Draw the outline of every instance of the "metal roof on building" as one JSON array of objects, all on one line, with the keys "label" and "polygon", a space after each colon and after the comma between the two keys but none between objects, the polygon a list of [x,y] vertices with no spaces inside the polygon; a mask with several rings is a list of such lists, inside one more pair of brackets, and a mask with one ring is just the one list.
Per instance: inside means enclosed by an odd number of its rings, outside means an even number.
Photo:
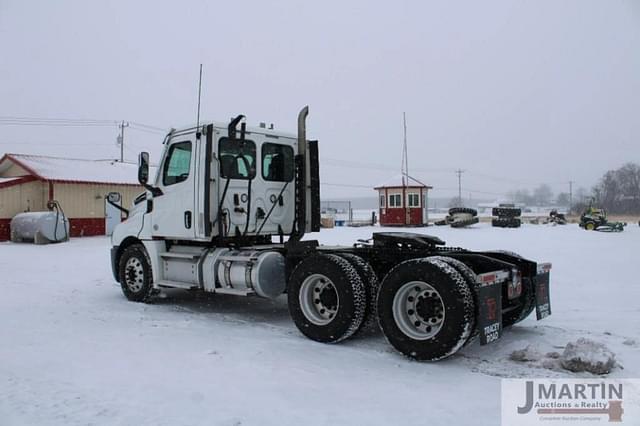
[{"label": "metal roof on building", "polygon": [[[111,160],[93,160],[19,154],[7,154],[0,159],[0,175],[9,168],[12,163],[20,167],[36,178],[47,181],[78,183],[102,184],[139,185],[137,178],[137,164],[122,162]],[[151,170],[150,176],[154,176],[155,170]],[[0,179],[15,179],[15,177],[6,177]]]},{"label": "metal roof on building", "polygon": [[429,186],[408,175],[398,174],[381,184],[374,187],[374,189],[389,188],[400,188],[404,187],[423,188],[432,189],[433,187]]}]

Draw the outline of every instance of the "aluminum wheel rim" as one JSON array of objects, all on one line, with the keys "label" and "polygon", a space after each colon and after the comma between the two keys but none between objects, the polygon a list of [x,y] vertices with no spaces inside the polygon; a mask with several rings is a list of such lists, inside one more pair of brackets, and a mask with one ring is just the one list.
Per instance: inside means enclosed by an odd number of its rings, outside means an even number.
[{"label": "aluminum wheel rim", "polygon": [[142,290],[144,283],[144,269],[142,264],[138,258],[134,257],[128,259],[125,265],[125,282],[127,286],[132,292],[136,293]]},{"label": "aluminum wheel rim", "polygon": [[[321,274],[313,274],[306,278],[302,283],[299,294],[299,301],[302,312],[307,319],[313,324],[323,326],[328,324],[334,319],[339,308],[339,297],[334,283],[327,277]],[[333,299],[332,298],[335,298],[335,304],[327,302]]]},{"label": "aluminum wheel rim", "polygon": [[399,329],[407,336],[416,340],[426,340],[432,338],[441,330],[444,323],[445,315],[445,307],[441,296],[435,288],[425,282],[419,281],[413,281],[405,284],[400,288],[394,297],[392,308],[394,320]]}]

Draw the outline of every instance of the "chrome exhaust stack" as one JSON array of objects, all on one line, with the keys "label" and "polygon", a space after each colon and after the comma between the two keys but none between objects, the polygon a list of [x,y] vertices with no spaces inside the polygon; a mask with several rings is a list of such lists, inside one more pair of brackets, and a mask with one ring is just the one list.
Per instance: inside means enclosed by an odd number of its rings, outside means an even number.
[{"label": "chrome exhaust stack", "polygon": [[306,156],[306,119],[308,115],[309,111],[309,107],[305,106],[298,114],[298,138],[297,136],[298,144],[298,154],[301,155]]}]

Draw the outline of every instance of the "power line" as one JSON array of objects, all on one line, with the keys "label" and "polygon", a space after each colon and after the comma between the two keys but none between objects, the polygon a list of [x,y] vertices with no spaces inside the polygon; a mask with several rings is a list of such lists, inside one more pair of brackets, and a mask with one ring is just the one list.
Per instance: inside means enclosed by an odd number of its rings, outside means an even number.
[{"label": "power line", "polygon": [[150,125],[144,124],[137,122],[133,121],[129,121],[130,124],[135,126],[140,127],[147,128],[147,129],[159,131],[164,133],[168,132],[168,129]]},{"label": "power line", "polygon": [[331,183],[325,182],[321,182],[321,185],[328,186],[342,187],[361,188],[373,189],[373,185],[367,185],[347,184]]},{"label": "power line", "polygon": [[153,130],[152,130],[145,128],[144,128],[134,125],[130,122],[129,121],[130,127],[130,129],[146,133],[158,135],[158,134],[162,134],[163,135],[167,133],[165,131]]},{"label": "power line", "polygon": [[[42,145],[51,146],[87,146],[87,143],[47,143],[25,142],[14,142],[10,143],[6,142],[0,142],[0,145],[11,145],[15,146],[22,145],[29,145],[44,146]],[[98,143],[92,143],[91,146],[112,146],[112,144]]]},{"label": "power line", "polygon": [[[389,170],[396,171],[398,168],[387,165],[376,163],[367,163],[326,157],[322,157],[321,160],[323,166],[364,169],[381,170]],[[435,168],[431,169],[419,168],[412,168],[413,172],[428,173],[450,173],[452,169],[450,168]]]},{"label": "power line", "polygon": [[0,125],[5,126],[26,126],[33,127],[37,126],[46,127],[113,127],[115,123],[108,124],[104,123],[76,123],[68,122],[70,123],[56,122],[26,122],[22,121],[18,122],[6,121],[0,121]]},{"label": "power line", "polygon": [[[0,116],[0,125],[33,126],[69,127],[81,127],[102,126],[106,127],[115,126],[119,126],[121,122],[117,120],[99,119],[71,118],[54,118],[32,117],[6,116]],[[146,129],[150,131],[155,131],[165,133],[167,129],[143,123],[130,121],[129,123],[137,127]]]}]

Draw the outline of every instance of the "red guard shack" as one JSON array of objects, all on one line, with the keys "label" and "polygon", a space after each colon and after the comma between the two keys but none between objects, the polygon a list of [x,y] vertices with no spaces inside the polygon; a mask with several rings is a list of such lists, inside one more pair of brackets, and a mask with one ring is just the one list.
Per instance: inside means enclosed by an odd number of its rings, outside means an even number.
[{"label": "red guard shack", "polygon": [[428,222],[428,191],[431,187],[407,175],[398,175],[385,183],[374,188],[379,193],[379,217],[381,226],[426,226]]},{"label": "red guard shack", "polygon": [[10,222],[12,217],[19,213],[31,211],[45,211],[48,200],[58,200],[70,222],[70,233],[71,237],[82,236],[105,235],[107,224],[107,206],[105,202],[106,195],[111,192],[121,193],[123,207],[130,207],[134,198],[144,190],[137,181],[137,165],[128,163],[123,163],[111,160],[87,160],[16,154],[6,154],[0,158],[0,242],[10,239]]}]

